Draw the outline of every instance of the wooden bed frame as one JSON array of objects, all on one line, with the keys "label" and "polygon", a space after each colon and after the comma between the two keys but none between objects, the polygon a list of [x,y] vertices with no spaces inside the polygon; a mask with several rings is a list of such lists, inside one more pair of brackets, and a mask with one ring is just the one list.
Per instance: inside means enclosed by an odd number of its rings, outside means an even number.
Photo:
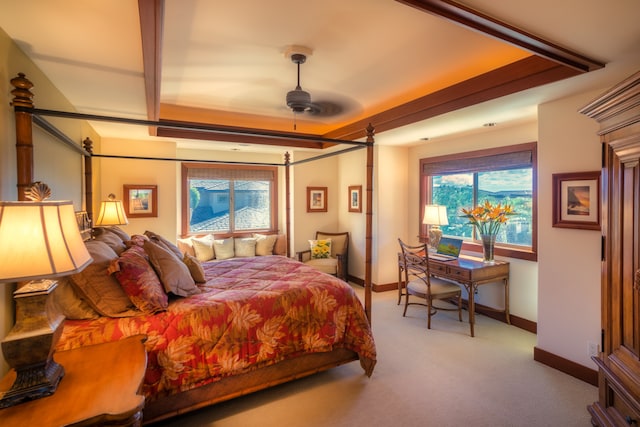
[{"label": "wooden bed frame", "polygon": [[[230,377],[205,386],[148,402],[144,409],[144,424],[151,423],[203,407],[317,373],[359,359],[356,353],[342,348],[330,352],[304,355],[237,376]],[[93,153],[91,141],[87,138],[81,144],[70,139],[43,118],[43,115],[83,120],[100,120],[142,125],[183,128],[188,126],[182,123],[154,122],[36,109],[32,101],[33,95],[30,90],[34,85],[20,72],[11,82],[14,87],[12,104],[15,111],[18,200],[25,200],[24,191],[34,182],[33,163],[33,125],[35,124],[82,155],[84,159],[85,198],[84,205],[90,220],[93,220],[92,169],[92,157],[101,157]],[[363,148],[367,148],[367,155],[365,269],[364,287],[365,295],[364,305],[367,317],[371,323],[372,198],[374,129],[370,124],[367,129],[367,138],[365,143],[323,138],[316,138],[320,143],[349,144],[354,147],[304,160],[306,162]],[[290,163],[288,152],[283,163],[285,170],[287,251],[290,247],[290,167],[297,163]],[[367,375],[371,375],[374,362],[361,360],[361,364]],[[276,136],[282,139],[295,139],[292,135],[283,133],[265,132],[270,138]],[[220,127],[198,125],[198,130],[218,132]],[[153,158],[135,158],[147,161]],[[188,161],[184,159],[170,159],[177,161]],[[225,127],[226,134],[231,132]]]}]

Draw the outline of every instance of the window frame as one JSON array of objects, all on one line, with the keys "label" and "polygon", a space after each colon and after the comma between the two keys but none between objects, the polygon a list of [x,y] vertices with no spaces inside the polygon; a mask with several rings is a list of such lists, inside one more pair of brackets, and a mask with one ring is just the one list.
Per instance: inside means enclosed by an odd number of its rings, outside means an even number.
[{"label": "window frame", "polygon": [[[447,163],[453,165],[453,169],[448,169],[446,173],[462,173],[477,172],[480,170],[465,169],[465,161],[469,163],[492,159],[498,159],[502,156],[507,158],[530,152],[532,172],[532,241],[530,247],[501,243],[496,243],[495,251],[496,255],[532,261],[537,261],[537,234],[538,225],[537,212],[538,196],[537,173],[537,142],[531,142],[522,144],[480,150],[420,159],[419,166],[420,187],[419,228],[421,238],[428,235],[428,226],[422,223],[424,206],[431,203],[432,197],[432,177],[435,173],[429,174],[425,172],[425,166],[429,168]],[[472,252],[482,253],[482,244],[477,240],[470,240],[464,239],[463,249]],[[441,171],[438,175],[444,175]]]},{"label": "window frame", "polygon": [[271,182],[272,189],[270,197],[271,223],[269,228],[265,228],[246,230],[237,230],[233,229],[233,224],[230,224],[230,230],[224,232],[206,231],[221,237],[245,236],[251,233],[264,233],[269,234],[278,232],[278,168],[274,166],[269,166],[226,164],[219,164],[192,162],[186,162],[181,165],[182,172],[181,177],[181,237],[196,236],[204,233],[202,232],[189,232],[189,195],[190,193],[188,181],[190,168],[191,169],[242,170],[268,171],[272,173],[273,178]]}]

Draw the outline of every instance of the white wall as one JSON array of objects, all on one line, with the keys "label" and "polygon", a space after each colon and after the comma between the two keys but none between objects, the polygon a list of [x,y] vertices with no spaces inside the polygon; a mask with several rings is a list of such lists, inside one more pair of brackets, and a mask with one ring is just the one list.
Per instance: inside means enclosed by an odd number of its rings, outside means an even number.
[{"label": "white wall", "polygon": [[539,290],[538,295],[539,313],[537,347],[594,369],[596,365],[588,358],[588,342],[600,343],[600,254],[601,232],[592,230],[552,228],[552,174],[557,173],[592,171],[601,171],[601,146],[597,133],[598,123],[576,112],[601,92],[596,91],[539,106],[539,190],[538,194],[539,208],[538,222],[539,226]]},{"label": "white wall", "polygon": [[[291,237],[293,250],[291,255],[294,256],[295,252],[309,249],[308,239],[315,239],[315,231],[336,232],[341,231],[338,218],[341,207],[341,196],[346,193],[346,189],[341,189],[337,167],[338,155],[295,165],[291,167],[292,183],[291,181],[292,210],[295,214],[292,223],[292,233]],[[307,187],[327,187],[327,212],[307,212]],[[292,162],[307,159],[323,153],[293,152],[292,157]]]},{"label": "white wall", "polygon": [[[337,156],[338,164],[337,173],[339,177],[338,223],[339,231],[350,231],[349,259],[349,275],[364,279],[365,273],[366,215],[367,198],[366,157],[366,149],[359,150]],[[362,209],[362,213],[349,212],[349,198],[348,187],[362,185],[362,196],[360,201]]]},{"label": "white wall", "polygon": [[411,215],[409,208],[409,200],[415,199],[418,193],[412,192],[408,170],[409,150],[405,148],[377,146],[375,150],[374,163],[374,192],[373,263],[372,282],[381,285],[398,282],[398,274],[397,255],[399,248],[398,237],[406,241],[412,241],[409,226]]}]

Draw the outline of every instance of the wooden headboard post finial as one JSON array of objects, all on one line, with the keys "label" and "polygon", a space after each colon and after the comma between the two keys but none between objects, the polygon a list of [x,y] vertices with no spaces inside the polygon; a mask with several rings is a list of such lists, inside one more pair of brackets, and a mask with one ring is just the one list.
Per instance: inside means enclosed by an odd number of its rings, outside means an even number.
[{"label": "wooden headboard post finial", "polygon": [[88,218],[91,224],[93,224],[93,207],[92,174],[92,159],[91,155],[93,154],[93,141],[87,136],[83,141],[82,145],[84,149],[89,155],[84,155],[84,164],[85,186],[85,209]]},{"label": "wooden headboard post finial", "polygon": [[[33,173],[33,147],[32,124],[32,113],[16,109],[15,113],[16,133],[17,178],[17,193],[19,201],[26,201],[25,192],[33,182],[34,178]],[[11,92],[14,97],[11,103],[12,106],[17,107],[33,108],[34,106],[32,101],[33,95],[30,90],[34,84],[24,76],[26,74],[20,73],[10,81],[14,88]]]}]

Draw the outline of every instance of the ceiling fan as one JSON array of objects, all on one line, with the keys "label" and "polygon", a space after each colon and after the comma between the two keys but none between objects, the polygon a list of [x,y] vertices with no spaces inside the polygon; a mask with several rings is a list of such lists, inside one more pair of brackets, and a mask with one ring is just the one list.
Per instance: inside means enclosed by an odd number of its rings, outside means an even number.
[{"label": "ceiling fan", "polygon": [[315,102],[311,102],[311,97],[309,93],[301,88],[300,81],[300,65],[306,61],[306,55],[302,53],[292,53],[290,56],[291,61],[297,65],[297,84],[294,90],[288,92],[286,96],[286,104],[295,114],[304,113],[308,113],[312,115],[323,116],[330,116],[338,114],[342,111],[342,106],[332,102],[327,101]]}]

